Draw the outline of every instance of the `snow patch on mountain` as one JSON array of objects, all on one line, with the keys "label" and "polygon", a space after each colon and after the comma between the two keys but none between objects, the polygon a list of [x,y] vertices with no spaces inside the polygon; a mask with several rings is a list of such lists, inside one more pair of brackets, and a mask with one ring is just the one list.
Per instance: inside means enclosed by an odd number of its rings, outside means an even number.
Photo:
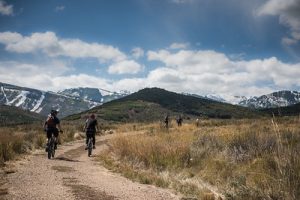
[{"label": "snow patch on mountain", "polygon": [[227,103],[235,105],[239,105],[240,102],[248,99],[247,97],[243,96],[237,96],[226,94],[209,94],[204,96],[206,97],[206,98],[214,100],[220,102]]},{"label": "snow patch on mountain", "polygon": [[21,91],[19,95],[16,96],[13,100],[8,103],[10,105],[14,103],[15,103],[15,106],[18,107],[24,103],[27,98],[27,94],[29,94],[29,92],[27,91]]},{"label": "snow patch on mountain", "polygon": [[6,101],[5,104],[8,104],[8,100],[6,94],[4,90],[4,88],[5,87],[1,86],[1,93],[2,91],[4,98],[5,96]]},{"label": "snow patch on mountain", "polygon": [[[42,92],[42,94],[40,98],[36,103],[36,105],[30,110],[33,112],[35,112],[39,113],[41,110],[42,109],[39,109],[39,106],[40,107],[42,103],[45,98],[45,92]],[[39,112],[38,112],[38,108],[39,110]]]}]

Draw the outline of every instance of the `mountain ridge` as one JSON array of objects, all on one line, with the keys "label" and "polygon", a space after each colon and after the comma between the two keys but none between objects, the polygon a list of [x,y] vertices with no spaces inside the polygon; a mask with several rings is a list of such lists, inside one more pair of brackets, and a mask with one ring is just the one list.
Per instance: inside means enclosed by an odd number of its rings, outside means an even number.
[{"label": "mountain ridge", "polygon": [[251,97],[241,96],[223,95],[213,94],[206,95],[203,97],[210,99],[221,102],[228,103],[235,105],[238,105],[251,108],[258,109],[272,108],[288,106],[300,103],[300,92],[296,91],[282,90],[281,91],[277,91],[272,93],[259,96],[255,96]]},{"label": "mountain ridge", "polygon": [[181,115],[186,118],[197,118],[201,117],[229,119],[232,118],[245,118],[258,117],[262,115],[260,112],[243,107],[214,101],[203,98],[194,97],[173,92],[158,88],[146,88],[122,98],[108,102],[99,106],[97,106],[87,111],[67,117],[67,120],[76,119],[83,119],[92,112],[102,119],[110,121],[133,122],[145,122],[162,120],[165,115],[168,114],[174,117]]}]

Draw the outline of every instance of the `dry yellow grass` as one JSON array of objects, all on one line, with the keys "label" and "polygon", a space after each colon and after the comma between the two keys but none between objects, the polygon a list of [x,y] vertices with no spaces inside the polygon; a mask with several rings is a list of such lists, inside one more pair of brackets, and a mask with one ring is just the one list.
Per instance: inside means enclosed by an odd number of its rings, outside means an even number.
[{"label": "dry yellow grass", "polygon": [[[183,193],[189,193],[201,199],[206,190],[213,191],[215,197],[219,195],[230,199],[300,199],[300,133],[299,118],[289,116],[289,118],[246,120],[204,120],[200,122],[200,126],[196,127],[194,123],[185,124],[181,127],[172,126],[168,131],[159,124],[129,124],[119,127],[118,131],[144,131],[145,135],[119,136],[112,140],[110,164],[119,163],[126,163],[134,169],[147,170],[163,177],[170,182],[169,187],[173,187]],[[181,186],[177,183],[183,183],[189,187]]]},{"label": "dry yellow grass", "polygon": [[[46,135],[43,129],[43,125],[39,123],[32,124],[20,125],[12,127],[1,127],[0,132],[0,165],[3,165],[7,161],[13,159],[19,155],[26,153],[34,149],[44,148],[46,141]],[[81,131],[82,125],[67,123],[62,122],[62,126],[64,133],[59,136],[60,143],[62,143],[74,140],[74,136],[75,132]]]}]

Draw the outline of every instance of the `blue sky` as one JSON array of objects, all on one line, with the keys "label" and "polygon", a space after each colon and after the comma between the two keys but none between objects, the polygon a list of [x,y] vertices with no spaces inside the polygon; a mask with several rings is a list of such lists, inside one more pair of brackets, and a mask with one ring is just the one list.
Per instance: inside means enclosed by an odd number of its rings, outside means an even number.
[{"label": "blue sky", "polygon": [[121,90],[136,91],[145,87],[159,87],[178,92],[188,92],[202,95],[211,93],[235,95],[259,95],[282,89],[300,90],[300,11],[300,0],[294,0],[167,0],[112,0],[66,1],[62,0],[44,1],[18,1],[0,0],[0,81],[39,89],[56,91],[72,87],[98,87],[116,91]]}]

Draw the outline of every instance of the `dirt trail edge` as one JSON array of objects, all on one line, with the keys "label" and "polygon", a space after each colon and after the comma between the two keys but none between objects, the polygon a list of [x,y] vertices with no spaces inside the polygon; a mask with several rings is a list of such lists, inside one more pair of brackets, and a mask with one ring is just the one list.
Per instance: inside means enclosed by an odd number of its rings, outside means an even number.
[{"label": "dirt trail edge", "polygon": [[[45,152],[40,150],[35,152],[25,159],[14,163],[16,172],[7,175],[8,195],[3,196],[5,200],[18,199],[39,200],[43,199],[52,200],[62,199],[67,200],[80,199],[91,200],[89,199],[110,200],[120,199],[141,200],[158,200],[179,199],[181,198],[168,190],[149,185],[140,184],[129,180],[118,174],[114,174],[103,167],[98,165],[93,161],[93,157],[88,157],[83,145],[83,140],[66,144],[58,147],[55,159],[48,160]],[[99,154],[105,147],[105,141],[110,139],[113,135],[108,135],[97,138],[97,148],[92,154]]]}]

